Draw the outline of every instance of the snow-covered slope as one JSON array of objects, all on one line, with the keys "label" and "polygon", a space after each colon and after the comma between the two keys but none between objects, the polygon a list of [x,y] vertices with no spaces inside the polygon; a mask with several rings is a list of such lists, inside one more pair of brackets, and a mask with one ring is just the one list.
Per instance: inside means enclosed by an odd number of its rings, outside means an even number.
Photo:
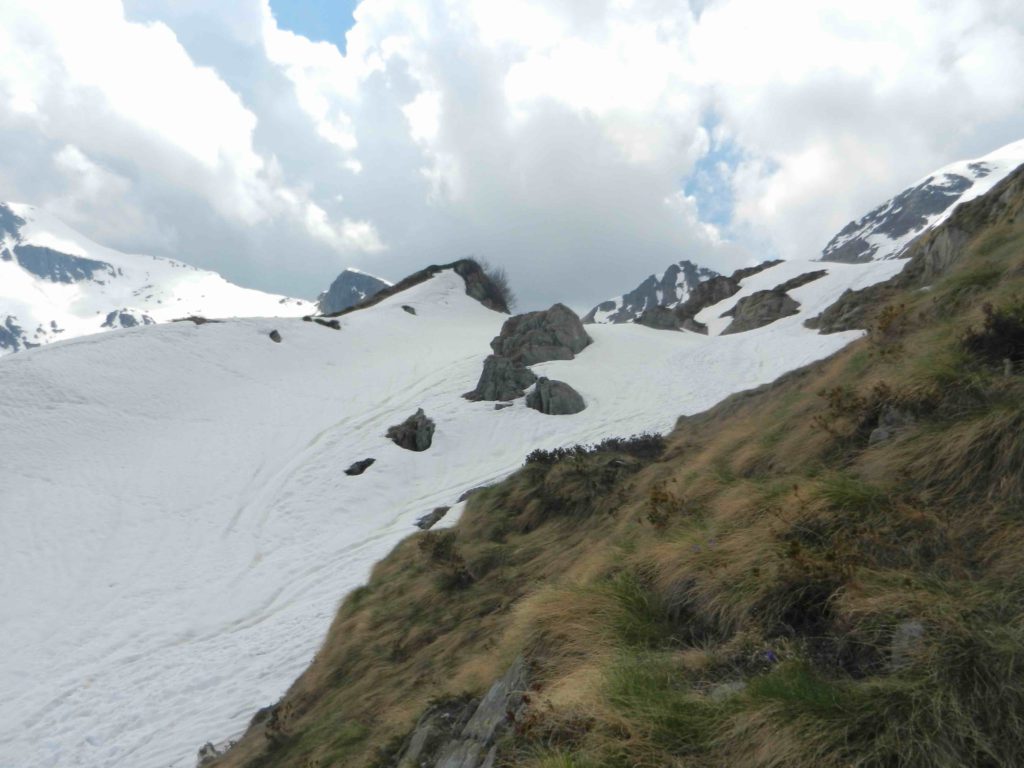
[{"label": "snow-covered slope", "polygon": [[349,308],[391,286],[393,283],[353,268],[347,268],[333,281],[328,290],[320,294],[317,301],[317,306],[320,313],[325,314],[334,314]]},{"label": "snow-covered slope", "polygon": [[[859,333],[819,335],[801,326],[847,288],[887,278],[905,262],[825,265],[830,274],[792,292],[802,311],[754,331],[719,337],[716,317],[742,295],[823,265],[787,262],[748,279],[736,297],[706,311],[711,335],[658,331],[634,324],[588,326],[594,342],[573,360],[533,365],[534,372],[567,382],[584,396],[588,408],[575,416],[546,416],[517,402],[504,410],[459,396],[473,387],[505,317],[468,298],[462,280],[450,271],[341,319],[341,331],[292,319],[167,324],[86,337],[0,359],[0,604],[0,768],[72,766],[142,768],[193,765],[198,746],[240,733],[256,709],[277,699],[308,663],[329,625],[339,599],[366,577],[372,564],[411,531],[415,518],[517,468],[529,450],[671,427],[678,415],[699,412],[729,395],[836,352]],[[437,424],[433,447],[421,453],[402,450],[383,435],[421,406]],[[367,456],[377,459],[361,476],[347,476],[343,469]]]},{"label": "snow-covered slope", "polygon": [[213,317],[260,316],[299,316],[316,311],[312,303],[238,287],[215,273],[164,258],[125,254],[96,244],[44,212],[28,205],[0,203],[0,355],[53,341],[119,328],[160,323],[191,315]]},{"label": "snow-covered slope", "polygon": [[583,318],[583,323],[626,323],[635,321],[645,310],[660,306],[673,308],[686,301],[695,285],[719,274],[715,271],[697,265],[687,260],[683,260],[669,266],[666,271],[658,275],[650,275],[634,289],[618,297],[602,302],[590,310]]},{"label": "snow-covered slope", "polygon": [[856,221],[851,222],[832,239],[822,252],[821,260],[852,263],[899,258],[913,239],[944,221],[957,204],[976,198],[988,191],[1024,161],[1024,139],[1003,147],[981,158],[955,162],[930,174]]}]

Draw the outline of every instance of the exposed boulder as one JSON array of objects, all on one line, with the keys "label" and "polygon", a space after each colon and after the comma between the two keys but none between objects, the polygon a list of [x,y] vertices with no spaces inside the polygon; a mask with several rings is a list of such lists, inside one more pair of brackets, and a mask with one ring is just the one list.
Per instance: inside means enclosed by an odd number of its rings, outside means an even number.
[{"label": "exposed boulder", "polygon": [[499,335],[491,341],[491,347],[496,355],[508,358],[516,363],[527,365],[554,360],[570,360],[592,342],[579,318],[571,309],[559,303],[546,310],[532,312],[514,316],[505,321]]},{"label": "exposed boulder", "polygon": [[269,338],[276,343],[279,343],[283,340],[278,330],[275,329],[269,332]]},{"label": "exposed boulder", "polygon": [[416,527],[426,531],[431,528],[445,516],[450,509],[450,506],[441,506],[434,509],[429,513],[418,518],[415,523]]},{"label": "exposed boulder", "polygon": [[521,656],[512,665],[502,678],[495,682],[481,700],[458,698],[436,703],[427,710],[416,725],[398,762],[401,768],[425,767],[440,768],[493,768],[497,758],[497,743],[507,730],[524,718],[528,685],[528,668]]},{"label": "exposed boulder", "polygon": [[421,407],[416,413],[400,424],[390,427],[387,431],[386,436],[399,446],[408,450],[420,452],[427,450],[432,445],[432,439],[435,429],[435,423],[425,415]]},{"label": "exposed boulder", "polygon": [[375,462],[375,458],[366,458],[362,460],[356,461],[345,470],[345,474],[351,476],[356,476],[360,475]]},{"label": "exposed boulder", "polygon": [[322,326],[330,328],[336,330],[341,330],[341,326],[340,322],[336,319],[327,319],[316,317],[312,319],[316,323]]},{"label": "exposed boulder", "polygon": [[548,415],[568,415],[578,413],[584,410],[586,406],[582,396],[569,385],[563,382],[542,377],[537,382],[536,386],[527,396],[525,405]]},{"label": "exposed boulder", "polygon": [[721,333],[725,335],[747,331],[765,326],[782,318],[798,313],[800,305],[786,293],[773,290],[766,290],[756,292],[739,300],[733,309],[723,315],[733,317],[732,323]]},{"label": "exposed boulder", "polygon": [[338,275],[327,290],[318,296],[317,305],[320,313],[327,315],[337,313],[355,305],[375,295],[385,288],[390,287],[390,283],[374,276],[352,269],[346,269]]},{"label": "exposed boulder", "polygon": [[417,313],[415,308],[409,305],[402,305],[402,309],[409,314],[416,315]]},{"label": "exposed boulder", "polygon": [[508,358],[496,355],[491,355],[486,358],[480,378],[474,390],[462,395],[467,399],[475,401],[507,401],[523,396],[526,389],[536,382],[537,378],[535,374],[523,365],[515,362]]},{"label": "exposed boulder", "polygon": [[502,410],[513,406],[513,402],[496,402],[494,406],[494,410]]},{"label": "exposed boulder", "polygon": [[222,323],[222,320],[210,319],[201,316],[193,315],[176,319],[172,322],[191,322],[197,325],[202,325],[210,323]]}]

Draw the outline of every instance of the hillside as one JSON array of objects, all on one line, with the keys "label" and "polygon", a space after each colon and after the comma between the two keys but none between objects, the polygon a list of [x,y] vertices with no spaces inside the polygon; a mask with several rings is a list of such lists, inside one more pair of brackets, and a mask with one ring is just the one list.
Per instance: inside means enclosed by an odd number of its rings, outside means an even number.
[{"label": "hillside", "polygon": [[[574,358],[532,364],[533,374],[569,384],[586,405],[580,414],[551,416],[529,408],[522,394],[505,403],[467,400],[507,319],[469,261],[426,269],[332,320],[252,319],[137,327],[21,352],[0,359],[0,526],[0,581],[19,588],[0,592],[0,614],[7,619],[0,646],[0,746],[0,767],[69,766],[192,766],[198,745],[238,735],[255,709],[278,698],[308,664],[330,625],[339,598],[367,579],[372,565],[408,535],[417,519],[444,505],[453,507],[442,525],[457,520],[462,494],[515,472],[528,453],[643,430],[666,431],[680,413],[697,414],[733,392],[770,382],[787,371],[833,354],[861,334],[857,330],[823,336],[801,324],[833,303],[847,287],[871,285],[896,273],[902,264],[830,265],[828,274],[791,292],[799,311],[755,330],[719,337],[729,302],[707,308],[710,335],[662,332],[636,325],[587,326],[591,342]],[[402,450],[385,435],[421,409],[437,425],[429,451]],[[763,271],[737,295],[782,283],[821,265],[792,262]],[[345,473],[371,457],[375,462],[360,474]]]},{"label": "hillside", "polygon": [[266,293],[233,285],[218,274],[174,260],[142,255],[126,254],[93,242],[52,216],[32,206],[0,202],[0,355],[57,341],[110,330],[163,323],[192,315],[216,318],[260,316],[296,317],[316,311],[314,303]]},{"label": "hillside", "polygon": [[[1017,766],[1024,756],[1024,586],[1022,562],[1024,479],[1024,170],[1017,171],[984,196],[965,204],[909,248],[907,269],[882,285],[848,293],[818,326],[833,328],[860,322],[870,333],[832,356],[679,422],[663,442],[650,437],[579,450],[534,452],[520,471],[472,497],[454,529],[409,536],[375,567],[370,581],[345,599],[315,660],[281,701],[257,714],[245,738],[216,766],[512,766],[559,768],[647,766]],[[696,337],[625,326],[654,338]]]}]

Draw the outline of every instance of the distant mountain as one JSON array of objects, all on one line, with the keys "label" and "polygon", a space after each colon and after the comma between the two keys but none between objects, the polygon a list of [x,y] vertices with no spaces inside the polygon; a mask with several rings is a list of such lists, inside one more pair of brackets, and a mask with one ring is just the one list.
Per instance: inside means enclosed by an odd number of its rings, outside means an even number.
[{"label": "distant mountain", "polygon": [[622,323],[633,322],[646,310],[662,307],[673,308],[686,301],[697,285],[719,274],[713,270],[699,266],[688,260],[683,260],[669,266],[661,275],[650,275],[633,290],[615,298],[602,302],[589,311],[583,318],[583,323]]},{"label": "distant mountain", "polygon": [[243,316],[300,316],[315,311],[315,306],[310,302],[243,288],[231,283],[214,272],[203,270],[174,260],[150,256],[127,254],[98,245],[53,217],[31,206],[12,203],[0,203],[0,355],[64,339],[115,329],[162,323],[191,315],[215,318]]},{"label": "distant mountain", "polygon": [[365,273],[353,268],[349,268],[341,272],[326,291],[320,294],[317,301],[317,306],[321,314],[333,314],[349,308],[391,286],[391,283],[381,278]]},{"label": "distant mountain", "polygon": [[943,222],[957,204],[976,198],[988,191],[1024,161],[1024,140],[1005,146],[981,158],[956,162],[935,171],[842,229],[823,250],[821,260],[850,263],[857,263],[901,257],[912,240],[927,230]]}]

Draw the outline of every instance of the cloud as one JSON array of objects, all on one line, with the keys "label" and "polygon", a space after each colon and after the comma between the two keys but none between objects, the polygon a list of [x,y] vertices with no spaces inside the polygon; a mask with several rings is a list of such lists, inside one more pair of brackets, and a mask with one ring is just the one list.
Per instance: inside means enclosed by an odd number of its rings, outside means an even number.
[{"label": "cloud", "polygon": [[312,296],[349,264],[396,279],[424,265],[475,253],[507,268],[527,306],[563,299],[584,307],[683,257],[726,269],[771,255],[813,257],[836,229],[933,167],[1024,137],[1024,11],[1008,0],[909,0],[902,2],[815,0],[780,7],[760,0],[603,0],[443,1],[363,0],[346,38],[346,52],[279,27],[266,0],[145,0],[31,3],[14,0],[0,9],[0,135],[7,151],[0,160],[0,196],[43,204],[98,239],[115,246],[176,256],[261,288]]}]

